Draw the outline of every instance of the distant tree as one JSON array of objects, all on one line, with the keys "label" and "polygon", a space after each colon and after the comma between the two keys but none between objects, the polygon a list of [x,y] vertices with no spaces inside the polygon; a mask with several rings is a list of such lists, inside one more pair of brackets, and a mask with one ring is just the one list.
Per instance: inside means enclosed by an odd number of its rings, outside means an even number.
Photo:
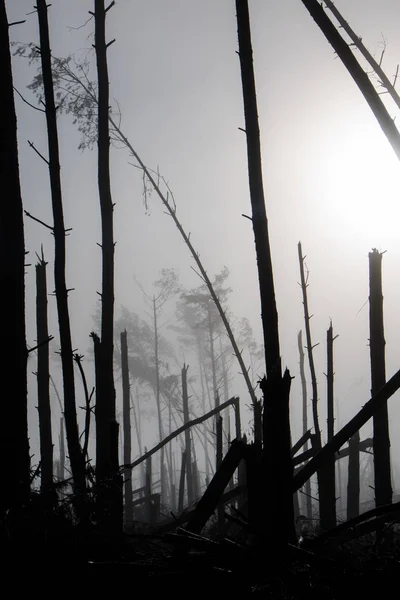
[{"label": "distant tree", "polygon": [[[0,177],[2,189],[2,198],[0,204],[0,284],[2,292],[2,336],[0,370],[3,392],[0,423],[0,470],[2,481],[2,491],[0,495],[0,514],[3,515],[5,510],[26,503],[30,492],[30,463],[27,416],[27,354],[25,324],[25,247],[22,202],[19,175],[17,135],[17,124],[14,101],[9,36],[9,28],[4,0],[0,0],[0,79],[2,86],[0,97],[1,120],[0,125]],[[9,387],[6,393],[5,387],[8,381]]]}]

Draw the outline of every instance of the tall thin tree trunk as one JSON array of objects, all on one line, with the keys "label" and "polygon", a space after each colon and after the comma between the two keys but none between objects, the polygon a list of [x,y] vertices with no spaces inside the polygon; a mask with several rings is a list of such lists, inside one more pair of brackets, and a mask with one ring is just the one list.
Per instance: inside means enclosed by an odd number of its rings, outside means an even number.
[{"label": "tall thin tree trunk", "polygon": [[2,84],[2,92],[0,96],[1,121],[0,128],[0,177],[2,188],[2,199],[0,203],[0,288],[2,292],[2,338],[0,364],[0,376],[4,387],[10,381],[10,387],[2,403],[2,413],[0,427],[0,471],[3,483],[0,498],[0,515],[10,507],[19,506],[27,502],[30,491],[30,462],[27,415],[27,355],[25,325],[25,251],[23,213],[19,174],[17,135],[17,124],[14,101],[8,26],[5,2],[1,0],[0,5],[0,80]]},{"label": "tall thin tree trunk", "polygon": [[360,450],[359,452],[360,434],[358,430],[349,440],[348,478],[347,491],[347,520],[351,519],[359,515],[360,499]]},{"label": "tall thin tree trunk", "polygon": [[[190,431],[188,428],[185,432],[186,467],[187,479],[187,486],[188,504],[191,505],[194,500],[193,488],[192,467],[191,442]],[[184,365],[181,372],[182,380],[182,388],[183,410],[184,424],[189,423],[189,408],[188,403],[187,380],[187,374],[188,366]]]},{"label": "tall thin tree trunk", "polygon": [[65,478],[65,447],[64,426],[64,422],[65,420],[63,416],[60,419],[60,428],[59,441],[60,463],[60,479],[63,481]]},{"label": "tall thin tree trunk", "polygon": [[[123,404],[123,429],[124,433],[123,460],[125,465],[131,463],[131,430],[130,407],[130,392],[129,373],[128,356],[127,331],[125,330],[120,334],[121,346],[121,358],[122,380]],[[124,517],[125,527],[131,530],[133,522],[132,489],[132,470],[128,468],[124,473]]]},{"label": "tall thin tree trunk", "polygon": [[[369,254],[370,294],[369,298],[370,306],[370,350],[371,372],[371,392],[373,397],[386,382],[385,363],[385,346],[383,312],[382,277],[382,254],[374,248]],[[390,441],[387,402],[375,414],[373,418],[373,439],[374,461],[375,493],[376,506],[392,503],[391,465],[390,454]]]},{"label": "tall thin tree trunk", "polygon": [[182,454],[181,464],[180,477],[178,497],[178,512],[180,513],[183,511],[184,503],[185,479],[186,467],[187,462],[187,458],[186,451],[183,451]]},{"label": "tall thin tree trunk", "polygon": [[[156,401],[159,436],[160,443],[164,437],[161,412],[160,393],[160,379],[159,368],[158,331],[157,308],[155,295],[152,299],[153,307],[154,336],[155,363],[156,385]],[[165,499],[165,491],[164,448],[162,448],[160,455],[160,466],[161,488],[161,498],[164,503]]]},{"label": "tall thin tree trunk", "polygon": [[[291,457],[289,410],[290,375],[288,371],[283,379],[282,372],[279,341],[278,320],[268,228],[263,185],[260,137],[251,38],[248,0],[236,0],[239,52],[243,94],[250,194],[252,210],[252,218],[259,278],[261,309],[267,376],[263,386],[264,402],[264,412],[263,435],[264,444],[263,467],[263,485],[270,484],[274,490],[280,488],[280,495],[268,494],[271,510],[265,511],[263,532],[268,533],[282,542],[281,548],[285,548],[285,542],[296,540],[293,509],[293,495],[290,484],[293,474],[293,467]],[[279,432],[280,453],[273,457],[266,447],[271,443],[267,436],[272,424],[267,422],[267,414],[274,415],[274,424],[275,432]],[[283,534],[278,532],[277,521],[274,515],[281,513],[286,526]],[[259,428],[255,423],[255,432]]]},{"label": "tall thin tree trunk", "polygon": [[[304,266],[305,257],[303,256],[301,242],[298,242],[298,252],[303,302],[306,337],[307,350],[310,372],[312,388],[312,410],[314,431],[313,445],[317,453],[322,448],[321,433],[319,425],[318,408],[318,390],[313,351],[314,346],[312,344],[310,322],[311,317],[309,313],[307,290],[308,282],[305,275]],[[322,468],[317,471],[319,506],[320,517],[326,513],[326,508],[320,504],[324,504],[326,497],[324,490],[324,474]]]},{"label": "tall thin tree trunk", "polygon": [[[336,526],[336,500],[335,477],[335,458],[331,457],[324,468],[324,487],[325,501],[320,503],[320,520],[321,528],[325,530],[331,529]],[[329,442],[334,436],[334,383],[333,360],[333,342],[334,340],[332,322],[327,332],[327,428],[327,441]]]},{"label": "tall thin tree trunk", "polygon": [[39,261],[36,265],[36,311],[38,355],[37,374],[39,423],[40,445],[41,475],[41,492],[49,492],[53,485],[53,450],[51,420],[50,395],[49,354],[49,336],[48,329],[47,298],[46,263],[44,259],[42,247],[42,255]]},{"label": "tall thin tree trunk", "polygon": [[106,13],[114,3],[112,2],[106,10],[104,0],[94,0],[95,30],[95,45],[98,81],[98,186],[101,216],[102,240],[101,246],[102,250],[101,337],[97,345],[96,376],[96,471],[102,515],[109,527],[116,532],[122,530],[122,479],[118,472],[118,442],[116,418],[114,376],[113,370],[114,332],[114,252],[113,205],[111,193],[110,174],[109,102],[109,84],[107,58],[107,49],[105,29]]},{"label": "tall thin tree trunk", "polygon": [[[220,467],[222,463],[223,457],[223,419],[221,415],[218,414],[216,424],[216,473]],[[224,512],[224,505],[219,502],[217,510],[217,524],[218,534],[223,537],[225,521]]]},{"label": "tall thin tree trunk", "polygon": [[[302,391],[302,405],[303,435],[305,435],[308,430],[308,422],[307,399],[307,388],[304,363],[305,361],[305,357],[303,348],[302,331],[300,330],[298,334],[298,345],[300,361],[299,360],[300,368],[300,375]],[[311,488],[311,482],[309,479],[305,484],[305,501],[306,515],[308,519],[312,519],[312,511]],[[303,448],[304,452],[309,449],[308,439]]]},{"label": "tall thin tree trunk", "polygon": [[38,0],[37,5],[40,39],[41,59],[48,138],[49,168],[53,215],[53,230],[55,246],[54,271],[55,289],[58,315],[64,395],[64,412],[68,451],[75,491],[81,501],[86,493],[85,470],[85,459],[80,446],[76,409],[75,387],[73,361],[73,354],[68,303],[68,292],[65,275],[66,263],[65,225],[63,211],[57,121],[52,72],[48,22],[48,14],[46,0]]}]

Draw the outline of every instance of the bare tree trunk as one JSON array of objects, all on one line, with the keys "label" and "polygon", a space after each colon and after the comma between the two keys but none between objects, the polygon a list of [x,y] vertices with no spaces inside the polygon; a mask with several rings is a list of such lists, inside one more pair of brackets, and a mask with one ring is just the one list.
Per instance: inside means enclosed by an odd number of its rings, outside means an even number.
[{"label": "bare tree trunk", "polygon": [[[303,258],[301,242],[298,242],[298,253],[300,269],[301,284],[303,299],[304,315],[306,336],[307,350],[310,372],[312,388],[312,409],[314,429],[313,445],[317,453],[322,448],[321,433],[319,425],[318,410],[318,390],[313,351],[314,346],[312,344],[310,322],[311,317],[309,313],[307,290],[308,284],[304,269],[305,256]],[[318,470],[317,474],[320,518],[324,524],[325,520],[325,516],[329,510],[327,507],[329,493],[326,489],[326,470]]]},{"label": "bare tree trunk", "polygon": [[181,464],[180,479],[179,485],[178,502],[178,511],[180,514],[183,510],[184,504],[185,482],[185,477],[187,460],[186,451],[183,451],[182,454]]},{"label": "bare tree trunk", "polygon": [[[290,482],[293,474],[293,467],[290,454],[290,440],[289,405],[290,376],[288,371],[282,379],[282,372],[279,341],[278,320],[268,228],[263,185],[260,139],[250,26],[248,0],[236,0],[239,52],[242,82],[247,148],[249,182],[252,211],[252,220],[255,242],[258,270],[267,377],[263,387],[264,399],[264,412],[263,435],[264,447],[263,466],[265,470],[263,474],[263,486],[268,481],[273,490],[280,489],[280,494],[269,494],[268,499],[274,502],[270,511],[265,511],[260,516],[264,524],[261,528],[264,534],[278,535],[275,516],[279,511],[285,524],[284,533],[279,536],[283,549],[286,542],[295,540],[295,534],[293,508],[293,495]],[[267,414],[274,415],[273,427],[280,441],[279,467],[271,461],[268,450],[270,442],[266,437],[271,430],[271,423],[267,422]],[[255,422],[255,431],[260,427]]]},{"label": "bare tree trunk", "polygon": [[[159,367],[158,338],[158,331],[157,312],[156,299],[154,295],[152,299],[153,307],[154,335],[155,364],[156,384],[156,401],[159,436],[159,441],[162,441],[164,436],[162,424],[160,397],[160,384]],[[161,488],[161,496],[163,502],[165,498],[165,489],[164,466],[164,448],[162,448],[160,455],[160,466]]]},{"label": "bare tree trunk", "polygon": [[54,275],[60,339],[64,397],[64,413],[69,457],[74,484],[75,493],[78,497],[78,503],[83,500],[86,492],[85,469],[85,459],[80,446],[77,420],[72,346],[70,321],[68,303],[68,293],[65,274],[66,256],[65,231],[62,198],[57,121],[52,72],[47,9],[46,0],[38,0],[37,7],[39,23],[41,58],[48,138],[49,170],[54,224],[53,229],[55,246]]},{"label": "bare tree trunk", "polygon": [[[369,299],[370,303],[370,350],[371,372],[371,392],[373,397],[386,382],[385,365],[385,346],[383,312],[382,277],[382,254],[375,248],[369,255],[370,293]],[[376,506],[392,503],[391,467],[390,452],[390,441],[387,402],[375,413],[373,420],[373,427],[374,431],[373,438],[374,461],[375,497]]]},{"label": "bare tree trunk", "polygon": [[41,473],[41,489],[42,493],[49,492],[53,486],[53,450],[51,420],[50,397],[49,352],[49,342],[47,305],[47,298],[46,263],[44,259],[42,247],[42,254],[41,258],[36,266],[36,286],[37,290],[36,305],[36,310],[38,355],[37,374],[40,447]]},{"label": "bare tree trunk", "polygon": [[64,427],[64,419],[63,415],[60,419],[60,431],[59,440],[60,462],[60,472],[59,476],[62,482],[65,478],[65,450]]},{"label": "bare tree trunk", "polygon": [[342,38],[326,14],[322,6],[318,0],[302,0],[303,3],[343,63],[359,88],[374,114],[378,122],[396,154],[400,161],[400,134],[375,88],[353,54],[347,43]]},{"label": "bare tree trunk", "polygon": [[[194,502],[193,488],[192,469],[191,446],[190,430],[186,428],[185,435],[186,466],[187,478],[187,484],[188,504],[190,505]],[[182,392],[183,408],[184,424],[189,424],[189,419],[188,394],[187,389],[187,374],[188,366],[184,365],[181,372],[182,380]]]},{"label": "bare tree trunk", "polygon": [[360,434],[358,430],[349,440],[349,450],[348,473],[347,496],[347,521],[359,515],[360,499],[360,450],[359,452]]},{"label": "bare tree trunk", "polygon": [[[335,457],[333,456],[326,464],[323,469],[323,475],[324,481],[323,490],[324,498],[320,497],[320,521],[321,529],[326,530],[333,529],[336,525],[336,506],[335,473]],[[327,332],[327,430],[327,442],[331,441],[334,436],[334,400],[333,393],[334,389],[333,356],[333,340],[334,342],[332,322]]]},{"label": "bare tree trunk", "polygon": [[2,84],[2,92],[0,96],[1,121],[0,128],[0,177],[2,188],[2,199],[0,203],[0,284],[2,292],[2,339],[0,365],[0,376],[4,386],[8,380],[12,385],[2,403],[2,413],[0,427],[0,470],[3,484],[0,496],[0,515],[9,508],[22,505],[28,501],[30,490],[30,462],[27,415],[27,356],[25,322],[25,247],[22,202],[19,175],[17,135],[17,124],[14,101],[8,26],[5,2],[1,0],[0,5],[0,80]]},{"label": "bare tree trunk", "polygon": [[[218,415],[216,423],[216,471],[217,473],[222,463],[223,457],[223,419],[221,415]],[[224,515],[225,509],[223,504],[219,503],[217,510],[217,528],[219,536],[223,537],[224,529],[224,524],[225,520]]]},{"label": "bare tree trunk", "polygon": [[148,523],[152,523],[153,518],[152,499],[152,460],[150,456],[146,460],[145,486],[146,510],[146,515]]},{"label": "bare tree trunk", "polygon": [[105,526],[117,532],[122,530],[122,479],[118,472],[118,442],[116,420],[114,377],[113,369],[114,299],[114,253],[113,206],[111,193],[109,156],[110,152],[109,125],[109,85],[105,28],[106,12],[114,5],[113,1],[106,10],[104,0],[95,0],[95,45],[98,80],[98,185],[101,215],[102,239],[102,287],[101,338],[97,345],[96,378],[96,472],[102,516]]},{"label": "bare tree trunk", "polygon": [[[300,360],[300,375],[302,391],[302,404],[303,412],[302,410],[303,426],[303,436],[307,433],[308,429],[307,400],[307,388],[304,365],[305,359],[302,337],[302,331],[300,330],[298,334],[298,345]],[[306,515],[308,519],[312,519],[311,483],[309,479],[305,484],[305,499]],[[303,448],[305,452],[309,449],[308,439]]]},{"label": "bare tree trunk", "polygon": [[[120,335],[121,345],[121,359],[123,402],[123,419],[124,441],[124,464],[130,464],[131,460],[131,431],[130,408],[130,392],[129,373],[128,356],[127,333],[125,329]],[[131,469],[124,469],[124,494],[125,498],[124,509],[124,517],[125,527],[131,530],[133,524],[132,487],[132,473]]]}]

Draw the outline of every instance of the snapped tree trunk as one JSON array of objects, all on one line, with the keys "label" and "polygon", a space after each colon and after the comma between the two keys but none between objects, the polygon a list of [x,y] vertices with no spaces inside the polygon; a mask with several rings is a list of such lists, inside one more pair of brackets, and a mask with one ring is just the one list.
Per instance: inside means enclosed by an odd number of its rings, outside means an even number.
[{"label": "snapped tree trunk", "polygon": [[55,247],[54,268],[54,276],[60,340],[64,398],[64,413],[68,451],[75,491],[79,505],[86,493],[85,469],[85,460],[80,445],[76,409],[75,385],[70,320],[68,304],[68,292],[65,275],[66,263],[66,251],[64,218],[63,211],[57,122],[51,61],[51,55],[48,22],[48,14],[46,0],[38,0],[37,5],[40,39],[40,48],[48,139],[48,158],[53,216],[53,230]]},{"label": "snapped tree trunk", "polygon": [[[302,409],[303,431],[303,436],[305,436],[308,430],[308,421],[307,398],[307,388],[304,363],[305,363],[305,356],[303,348],[302,331],[300,330],[298,334],[299,363],[300,367],[300,374],[302,393]],[[305,484],[305,512],[308,519],[312,519],[312,511],[311,488],[311,482],[309,479]],[[309,448],[308,437],[307,440],[303,447],[304,451],[307,452]]]},{"label": "snapped tree trunk", "polygon": [[104,0],[95,0],[95,45],[98,81],[98,186],[101,216],[102,246],[101,339],[97,341],[96,386],[96,473],[98,488],[99,507],[105,526],[117,532],[122,529],[122,479],[118,472],[118,441],[116,421],[115,394],[113,366],[114,298],[114,253],[113,206],[111,193],[109,157],[110,153],[109,122],[109,85],[105,28],[106,13],[114,3],[112,2],[106,10]]},{"label": "snapped tree trunk", "polygon": [[[123,420],[124,442],[124,464],[130,464],[131,460],[131,431],[130,408],[130,392],[129,373],[128,356],[127,331],[125,330],[120,334],[121,346],[121,359],[122,381],[123,403]],[[133,524],[132,487],[132,474],[131,469],[124,469],[124,518],[125,526],[130,530]]]},{"label": "snapped tree trunk", "polygon": [[53,450],[51,420],[50,395],[49,352],[49,336],[48,329],[47,298],[46,263],[44,259],[42,248],[42,255],[39,261],[36,265],[36,307],[37,341],[38,346],[37,353],[38,358],[37,369],[38,408],[39,422],[40,451],[41,471],[41,489],[42,493],[48,492],[52,489],[53,483]]},{"label": "snapped tree trunk", "polygon": [[3,386],[10,381],[10,387],[2,403],[0,427],[0,471],[2,479],[2,492],[0,496],[0,515],[9,508],[27,503],[30,491],[30,462],[27,414],[27,355],[25,325],[25,249],[22,202],[19,175],[17,135],[17,124],[14,101],[8,26],[5,2],[0,0],[0,79],[2,86],[0,97],[1,120],[0,125],[0,177],[2,188],[2,199],[0,203],[0,288],[2,292],[2,339],[0,365],[0,375]]},{"label": "snapped tree trunk", "polygon": [[[370,350],[371,372],[371,392],[373,397],[386,382],[385,363],[385,346],[383,312],[382,277],[382,254],[374,248],[369,254],[370,296],[369,295],[370,309],[369,317],[370,323]],[[376,506],[392,503],[391,467],[390,454],[390,441],[387,403],[384,403],[374,415],[373,422],[374,475],[375,483],[375,498]]]},{"label": "snapped tree trunk", "polygon": [[347,521],[359,515],[360,499],[360,452],[359,448],[360,440],[360,434],[358,430],[349,440],[349,452],[348,473],[347,496]]},{"label": "snapped tree trunk", "polygon": [[[322,530],[328,530],[333,529],[336,525],[336,506],[335,473],[335,458],[333,455],[322,468],[323,485],[320,491],[320,525]],[[333,340],[334,342],[332,322],[327,332],[327,371],[326,375],[327,379],[327,442],[331,441],[334,436],[334,400],[333,393],[334,387],[333,358]]]},{"label": "snapped tree trunk", "polygon": [[[289,535],[283,542],[295,539],[293,508],[293,497],[290,481],[283,481],[282,477],[292,477],[292,465],[290,457],[290,425],[288,417],[288,395],[290,388],[287,384],[286,374],[282,377],[278,324],[278,314],[276,304],[273,273],[263,183],[260,138],[250,25],[248,0],[236,0],[236,6],[240,63],[243,95],[250,195],[252,211],[252,220],[255,243],[258,271],[267,378],[264,395],[264,421],[263,426],[264,458],[263,465],[267,469],[262,476],[264,485],[268,481],[272,489],[277,489],[282,485],[279,496],[271,495],[275,503],[274,509],[269,512],[265,511],[260,517],[263,523],[261,530],[265,533],[274,528],[275,516],[279,511],[285,524],[284,535]],[[273,469],[265,449],[269,442],[265,437],[271,426],[266,420],[266,412],[276,416],[273,426],[280,436],[282,454],[283,474]],[[259,424],[255,423],[255,432],[259,430]],[[273,394],[267,398],[266,393]]]},{"label": "snapped tree trunk", "polygon": [[[193,485],[192,462],[191,443],[190,430],[189,428],[185,430],[185,440],[186,462],[187,486],[188,504],[190,505],[194,502]],[[188,402],[187,379],[187,374],[188,366],[184,365],[181,372],[182,382],[182,389],[183,411],[184,423],[185,425],[189,423],[189,409]]]}]

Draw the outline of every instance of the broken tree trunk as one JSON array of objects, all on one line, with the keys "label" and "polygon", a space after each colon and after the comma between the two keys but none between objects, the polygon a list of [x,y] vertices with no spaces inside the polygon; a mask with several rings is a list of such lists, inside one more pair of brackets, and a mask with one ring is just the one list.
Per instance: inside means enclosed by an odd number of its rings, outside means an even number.
[{"label": "broken tree trunk", "polygon": [[[216,471],[219,469],[222,463],[223,455],[223,419],[221,415],[218,415],[216,423]],[[219,536],[223,536],[224,528],[224,506],[219,502],[217,512],[217,529]]]},{"label": "broken tree trunk", "polygon": [[[382,254],[374,248],[369,254],[369,281],[370,293],[369,297],[370,309],[369,317],[370,327],[370,350],[371,372],[371,394],[375,395],[386,382],[385,363],[385,346],[383,312],[382,277]],[[373,419],[374,478],[375,482],[375,498],[376,506],[392,503],[391,467],[390,454],[390,441],[387,402],[375,412]]]},{"label": "broken tree trunk", "polygon": [[[188,427],[185,431],[186,468],[187,482],[187,488],[188,504],[190,505],[194,502],[192,471],[192,462],[191,443],[190,430]],[[184,423],[186,426],[189,422],[189,409],[188,402],[187,379],[187,373],[189,366],[184,365],[181,372],[182,384],[182,391],[183,409]]]},{"label": "broken tree trunk", "polygon": [[[328,530],[333,529],[336,525],[336,512],[335,467],[335,458],[333,454],[330,460],[328,460],[322,470],[323,485],[320,491],[320,526],[322,530]],[[333,357],[333,328],[331,323],[327,333],[327,371],[326,375],[327,379],[327,441],[330,442],[334,435],[334,401],[333,392],[334,388]]]},{"label": "broken tree trunk", "polygon": [[188,531],[199,534],[208,520],[216,509],[225,489],[244,455],[245,444],[240,440],[235,440],[232,444],[222,461],[221,465],[214,475],[208,487],[194,510],[187,526]]},{"label": "broken tree trunk", "polygon": [[37,354],[38,358],[37,369],[38,408],[39,420],[40,448],[41,474],[41,489],[42,493],[48,492],[52,489],[53,483],[53,450],[51,420],[50,393],[49,352],[49,343],[47,301],[47,291],[46,268],[47,263],[45,262],[42,247],[42,255],[39,261],[36,265],[36,289],[37,293],[36,300],[37,344]]},{"label": "broken tree trunk", "polygon": [[[129,373],[128,356],[127,331],[125,330],[120,334],[121,348],[122,391],[123,393],[123,421],[124,443],[124,464],[130,464],[131,460],[131,431],[130,408],[130,392]],[[124,474],[124,517],[125,527],[131,528],[133,523],[132,490],[132,473],[131,469],[125,469]]]},{"label": "broken tree trunk", "polygon": [[360,452],[359,448],[360,440],[360,434],[358,430],[349,440],[349,450],[348,473],[347,496],[347,521],[359,515],[360,501]]},{"label": "broken tree trunk", "polygon": [[185,484],[186,464],[187,460],[186,455],[186,451],[182,452],[181,466],[179,486],[178,499],[178,511],[179,513],[183,511],[184,503]]},{"label": "broken tree trunk", "polygon": [[60,169],[58,133],[51,60],[47,7],[46,0],[38,0],[37,4],[40,38],[40,50],[48,140],[48,158],[53,215],[53,229],[55,247],[54,272],[55,291],[57,306],[60,339],[64,397],[64,413],[68,451],[78,508],[82,505],[86,492],[85,467],[85,458],[80,447],[76,408],[75,386],[70,321],[68,303],[68,292],[65,275],[66,263],[66,232],[64,222]]},{"label": "broken tree trunk", "polygon": [[[305,363],[305,356],[303,348],[302,331],[300,330],[298,334],[299,361],[302,392],[302,407],[303,429],[303,436],[307,436],[308,426],[307,394],[307,388],[304,363]],[[312,511],[311,488],[311,482],[309,479],[305,484],[305,512],[308,519],[312,519]],[[308,440],[310,439],[308,435],[304,445],[304,451],[308,451],[309,447]]]}]

